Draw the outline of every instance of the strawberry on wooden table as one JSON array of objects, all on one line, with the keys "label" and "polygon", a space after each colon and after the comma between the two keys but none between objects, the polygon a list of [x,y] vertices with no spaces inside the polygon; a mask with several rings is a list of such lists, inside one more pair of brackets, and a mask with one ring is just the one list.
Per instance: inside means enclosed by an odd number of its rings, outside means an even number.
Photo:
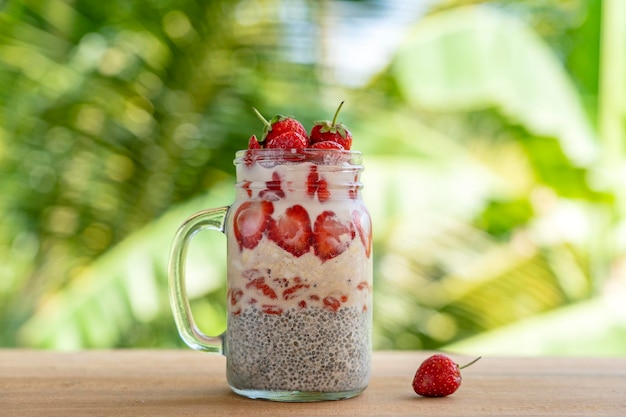
[{"label": "strawberry on wooden table", "polygon": [[414,391],[419,395],[429,397],[444,397],[452,394],[458,389],[461,384],[462,379],[460,370],[473,364],[480,359],[480,356],[464,366],[460,366],[449,357],[443,354],[435,354],[426,359],[420,366],[415,375],[412,384]]}]

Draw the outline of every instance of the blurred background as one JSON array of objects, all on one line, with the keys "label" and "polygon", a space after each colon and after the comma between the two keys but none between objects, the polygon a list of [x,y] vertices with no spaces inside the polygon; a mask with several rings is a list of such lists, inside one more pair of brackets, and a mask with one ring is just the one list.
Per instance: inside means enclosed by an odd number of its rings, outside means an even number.
[{"label": "blurred background", "polygon": [[[354,148],[365,152],[364,196],[374,219],[375,288],[374,349],[433,349],[476,354],[525,355],[626,355],[626,167],[625,160],[626,2],[619,0],[444,0],[209,0],[0,0],[0,346],[54,349],[182,347],[171,314],[167,294],[167,260],[174,231],[186,217],[199,209],[227,205],[233,200],[233,154],[263,127],[250,109],[254,106],[268,116],[279,113],[297,117],[306,126],[331,116],[340,101],[346,100],[340,119],[353,130]],[[225,242],[214,234],[197,236],[191,249],[189,287],[195,317],[202,329],[214,335],[225,329]]]}]

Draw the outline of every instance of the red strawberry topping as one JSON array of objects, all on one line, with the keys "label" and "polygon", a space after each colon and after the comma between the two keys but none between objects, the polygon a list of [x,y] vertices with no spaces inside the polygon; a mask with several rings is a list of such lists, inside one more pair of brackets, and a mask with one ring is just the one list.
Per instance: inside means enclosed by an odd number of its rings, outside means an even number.
[{"label": "red strawberry topping", "polygon": [[286,210],[284,214],[275,221],[272,222],[267,236],[279,246],[290,253],[294,256],[299,257],[308,252],[311,245],[312,236],[311,221],[305,208],[300,205],[294,205]]},{"label": "red strawberry topping", "polygon": [[339,143],[332,140],[327,140],[325,141],[317,142],[312,144],[309,148],[318,149],[341,150],[345,150],[345,148]]},{"label": "red strawberry topping", "polygon": [[276,136],[271,136],[266,139],[265,147],[268,148],[295,149],[305,149],[308,145],[308,139],[304,136],[297,132],[293,131],[288,131]]},{"label": "red strawberry topping", "polygon": [[300,122],[293,118],[280,115],[274,116],[270,121],[266,120],[263,116],[257,109],[253,108],[253,109],[257,116],[263,123],[265,127],[263,136],[261,142],[265,143],[265,147],[283,147],[281,146],[268,146],[271,141],[285,133],[290,132],[296,133],[305,139],[305,148],[308,143],[308,135],[306,130]]},{"label": "red strawberry topping", "polygon": [[252,135],[249,139],[248,145],[248,149],[261,149],[261,146],[255,135]]},{"label": "red strawberry topping", "polygon": [[316,219],[313,232],[313,245],[316,255],[323,261],[331,259],[343,253],[350,245],[356,234],[352,222],[343,223],[333,211],[323,211]]},{"label": "red strawberry topping", "polygon": [[272,203],[268,201],[247,201],[240,205],[235,213],[233,221],[233,228],[235,237],[239,243],[240,251],[244,248],[250,249],[254,249],[262,238],[264,233],[269,226],[274,208]]},{"label": "red strawberry topping", "polygon": [[338,107],[331,122],[327,120],[323,121],[315,122],[310,134],[310,140],[311,144],[315,144],[319,142],[324,142],[329,141],[338,143],[346,150],[350,150],[352,143],[352,136],[349,130],[341,123],[336,123],[337,117],[342,106],[345,103],[342,101]]}]

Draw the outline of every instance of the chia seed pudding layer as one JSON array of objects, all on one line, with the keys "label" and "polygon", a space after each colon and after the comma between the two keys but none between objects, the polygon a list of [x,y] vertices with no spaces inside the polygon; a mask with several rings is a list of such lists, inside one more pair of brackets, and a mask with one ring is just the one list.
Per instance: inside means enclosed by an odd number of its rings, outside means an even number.
[{"label": "chia seed pudding layer", "polygon": [[358,308],[341,308],[337,312],[321,308],[309,308],[304,310],[288,310],[279,315],[266,314],[257,309],[248,309],[238,315],[229,316],[226,344],[228,365],[227,376],[229,384],[236,389],[252,390],[318,392],[342,392],[366,388],[370,377],[371,347],[371,310],[365,312]]}]

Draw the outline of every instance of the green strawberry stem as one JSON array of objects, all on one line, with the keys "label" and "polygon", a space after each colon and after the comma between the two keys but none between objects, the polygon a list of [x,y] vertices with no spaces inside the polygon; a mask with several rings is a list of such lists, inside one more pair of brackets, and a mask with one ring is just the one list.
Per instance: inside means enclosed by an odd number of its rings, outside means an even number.
[{"label": "green strawberry stem", "polygon": [[331,123],[331,127],[334,127],[336,122],[336,120],[341,109],[345,101],[342,101],[339,105],[335,113]]},{"label": "green strawberry stem", "polygon": [[463,369],[468,367],[472,365],[478,361],[480,358],[481,360],[481,355],[470,362],[464,365],[459,367],[459,369]]},{"label": "green strawberry stem", "polygon": [[267,120],[264,117],[257,109],[253,107],[253,110],[257,116],[263,123],[266,127],[266,129],[270,129],[271,127],[271,123]]}]

